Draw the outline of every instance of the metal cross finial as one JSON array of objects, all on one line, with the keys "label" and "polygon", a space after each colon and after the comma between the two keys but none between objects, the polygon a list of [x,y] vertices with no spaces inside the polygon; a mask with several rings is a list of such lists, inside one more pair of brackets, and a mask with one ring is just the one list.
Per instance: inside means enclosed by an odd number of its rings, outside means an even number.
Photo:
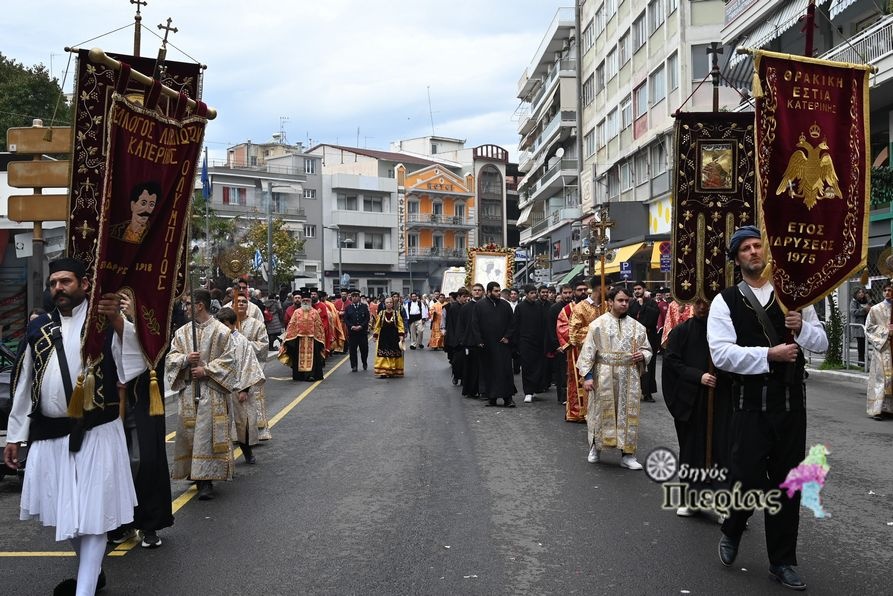
[{"label": "metal cross finial", "polygon": [[162,45],[166,47],[168,41],[168,37],[169,33],[178,33],[178,28],[170,26],[172,22],[172,18],[168,17],[166,25],[160,24],[156,27],[160,30],[164,30],[165,32],[163,40]]},{"label": "metal cross finial", "polygon": [[130,3],[136,5],[136,14],[138,15],[142,14],[140,12],[141,6],[147,6],[147,1],[141,0],[130,0]]}]

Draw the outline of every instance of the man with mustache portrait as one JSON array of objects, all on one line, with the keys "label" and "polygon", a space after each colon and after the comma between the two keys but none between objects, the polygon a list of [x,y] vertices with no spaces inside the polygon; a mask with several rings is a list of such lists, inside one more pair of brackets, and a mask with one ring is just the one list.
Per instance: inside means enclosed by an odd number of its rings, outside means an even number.
[{"label": "man with mustache portrait", "polygon": [[137,184],[132,191],[130,196],[131,220],[112,225],[110,233],[111,237],[122,241],[137,244],[141,243],[148,228],[148,223],[161,192],[159,183],[148,181]]}]

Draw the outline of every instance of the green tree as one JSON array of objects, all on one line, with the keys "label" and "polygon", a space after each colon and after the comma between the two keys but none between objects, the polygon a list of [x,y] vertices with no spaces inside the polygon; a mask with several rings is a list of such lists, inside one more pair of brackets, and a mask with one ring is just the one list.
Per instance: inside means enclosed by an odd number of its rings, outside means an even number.
[{"label": "green tree", "polygon": [[[0,151],[6,151],[6,129],[14,127],[30,127],[34,118],[43,119],[45,126],[56,125],[70,125],[72,121],[72,106],[64,96],[57,79],[52,78],[48,70],[42,63],[28,68],[0,53],[0,134]],[[52,120],[55,111],[55,121]]]},{"label": "green tree", "polygon": [[843,332],[843,322],[841,313],[838,308],[835,296],[832,294],[828,296],[830,308],[829,313],[829,317],[826,329],[828,340],[828,346],[823,367],[832,368],[839,368],[842,366]]},{"label": "green tree", "polygon": [[[280,283],[287,283],[292,281],[297,263],[304,254],[304,240],[292,231],[286,229],[283,220],[273,218],[272,223],[272,247],[277,263],[274,269],[274,280],[270,287],[274,289],[278,287]],[[267,242],[268,232],[268,226],[266,221],[262,219],[257,219],[250,225],[242,245],[248,247],[248,253],[253,256],[259,249],[264,263],[268,262]],[[260,277],[260,269],[254,270]]]}]

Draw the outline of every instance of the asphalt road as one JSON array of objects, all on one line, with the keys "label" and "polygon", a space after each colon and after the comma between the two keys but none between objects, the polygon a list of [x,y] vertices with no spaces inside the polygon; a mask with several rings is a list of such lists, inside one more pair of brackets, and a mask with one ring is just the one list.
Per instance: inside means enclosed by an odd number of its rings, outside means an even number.
[{"label": "asphalt road", "polygon": [[[318,385],[290,382],[287,370],[274,361],[267,364],[270,415],[305,397],[275,424],[272,441],[256,449],[258,464],[252,468],[239,461],[234,482],[217,484],[217,500],[199,503],[183,481],[173,485],[178,508],[174,527],[162,532],[163,547],[152,551],[126,545],[105,560],[110,585],[103,594],[586,594],[781,594],[787,591],[768,579],[762,518],[754,515],[734,568],[723,568],[715,555],[720,528],[705,517],[681,518],[661,508],[661,488],[642,473],[618,468],[619,455],[608,453],[604,464],[587,464],[584,425],[565,423],[553,393],[514,409],[486,408],[479,401],[464,399],[451,383],[444,354],[427,351],[408,352],[405,379],[377,380],[368,372],[351,373],[346,362]],[[865,381],[816,373],[809,379],[809,445],[820,442],[829,446],[831,471],[822,494],[830,518],[818,519],[802,508],[798,567],[812,594],[890,594],[889,574],[893,564],[893,420],[878,422],[864,416]],[[51,530],[17,520],[19,482],[7,477],[0,486],[0,593],[11,595],[49,594],[57,581],[74,574],[74,558],[64,556],[68,543],[53,543]],[[656,446],[676,447],[670,416],[658,395],[658,404],[642,404],[639,459]],[[167,428],[176,428],[171,414]]]}]

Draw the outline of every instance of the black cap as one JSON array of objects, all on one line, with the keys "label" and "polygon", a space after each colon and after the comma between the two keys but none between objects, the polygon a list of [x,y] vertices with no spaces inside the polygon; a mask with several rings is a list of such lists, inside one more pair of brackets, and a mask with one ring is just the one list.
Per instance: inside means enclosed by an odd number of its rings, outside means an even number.
[{"label": "black cap", "polygon": [[76,277],[81,278],[85,277],[86,273],[86,267],[84,263],[77,259],[67,257],[63,257],[50,262],[49,265],[49,273],[51,274],[63,271],[73,272]]}]

